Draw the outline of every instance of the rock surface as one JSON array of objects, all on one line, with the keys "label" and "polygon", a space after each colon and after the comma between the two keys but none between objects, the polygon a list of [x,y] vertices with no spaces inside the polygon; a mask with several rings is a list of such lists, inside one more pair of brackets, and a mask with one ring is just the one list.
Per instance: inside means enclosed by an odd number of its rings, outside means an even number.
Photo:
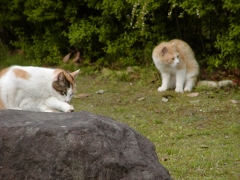
[{"label": "rock surface", "polygon": [[110,118],[85,112],[67,113],[50,113],[32,112],[13,110],[4,110],[0,112],[0,179],[3,180],[52,180],[103,180],[171,180],[170,176],[167,170],[159,163],[153,143],[126,125],[121,123],[116,122]]}]

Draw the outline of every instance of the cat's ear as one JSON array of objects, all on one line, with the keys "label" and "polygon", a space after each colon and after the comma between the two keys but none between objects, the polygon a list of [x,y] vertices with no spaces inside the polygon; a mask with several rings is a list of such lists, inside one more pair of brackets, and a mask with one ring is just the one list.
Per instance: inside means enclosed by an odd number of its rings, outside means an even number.
[{"label": "cat's ear", "polygon": [[61,73],[58,73],[57,78],[59,80],[64,80],[65,77],[63,72],[59,72]]},{"label": "cat's ear", "polygon": [[80,71],[80,69],[75,71],[69,74],[71,74],[71,75],[74,79],[74,81],[77,77]]},{"label": "cat's ear", "polygon": [[58,91],[61,91],[65,89],[64,87],[65,81],[65,77],[63,72],[61,72],[57,74],[53,82],[52,83],[53,88]]},{"label": "cat's ear", "polygon": [[63,72],[59,72],[61,73],[58,73],[57,77],[57,81],[61,86],[65,86],[65,82],[66,80],[65,76]]},{"label": "cat's ear", "polygon": [[165,47],[164,47],[161,52],[162,56],[164,56],[168,51],[169,50]]}]

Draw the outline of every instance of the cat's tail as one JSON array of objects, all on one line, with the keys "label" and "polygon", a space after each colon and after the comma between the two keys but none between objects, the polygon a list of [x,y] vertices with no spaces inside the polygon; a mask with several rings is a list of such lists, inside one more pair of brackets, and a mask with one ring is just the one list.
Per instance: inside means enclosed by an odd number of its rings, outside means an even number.
[{"label": "cat's tail", "polygon": [[227,80],[217,81],[219,82],[215,81],[201,80],[203,81],[198,81],[196,86],[198,87],[201,86],[211,87],[215,88],[219,88],[231,85],[232,85],[235,83],[231,80]]}]

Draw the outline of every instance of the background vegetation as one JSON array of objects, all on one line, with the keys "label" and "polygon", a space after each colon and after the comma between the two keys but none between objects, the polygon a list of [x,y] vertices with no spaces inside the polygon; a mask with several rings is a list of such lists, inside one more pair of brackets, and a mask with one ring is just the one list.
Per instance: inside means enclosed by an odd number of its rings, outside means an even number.
[{"label": "background vegetation", "polygon": [[71,57],[78,52],[80,52],[80,61],[84,64],[94,63],[98,67],[107,66],[116,68],[132,65],[147,65],[152,63],[151,56],[152,48],[162,41],[177,38],[182,39],[190,44],[194,51],[202,67],[213,69],[217,67],[222,68],[231,69],[239,67],[240,47],[240,1],[234,0],[214,0],[210,1],[202,0],[197,1],[193,0],[112,0],[71,0],[67,1],[59,0],[0,0],[0,42],[13,52],[19,48],[24,55],[24,60],[36,65],[46,65],[50,66],[59,64],[65,55],[72,52]]}]

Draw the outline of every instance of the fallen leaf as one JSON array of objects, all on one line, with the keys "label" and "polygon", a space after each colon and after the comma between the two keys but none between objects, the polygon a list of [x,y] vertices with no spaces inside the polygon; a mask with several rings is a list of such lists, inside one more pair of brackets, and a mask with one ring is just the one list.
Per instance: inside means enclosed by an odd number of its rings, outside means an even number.
[{"label": "fallen leaf", "polygon": [[98,94],[102,94],[107,91],[104,90],[99,90],[95,93]]},{"label": "fallen leaf", "polygon": [[199,96],[199,93],[195,92],[197,93],[191,93],[186,96],[190,97],[195,97]]},{"label": "fallen leaf", "polygon": [[90,94],[78,94],[73,97],[75,98],[80,98],[78,99],[90,96]]},{"label": "fallen leaf", "polygon": [[78,61],[80,58],[80,52],[78,50],[73,60],[74,63]]},{"label": "fallen leaf", "polygon": [[144,100],[144,97],[142,97],[140,98],[136,99],[139,101]]},{"label": "fallen leaf", "polygon": [[235,104],[239,103],[240,101],[238,100],[231,100],[232,103]]},{"label": "fallen leaf", "polygon": [[69,59],[72,53],[71,51],[70,53],[69,53],[63,58],[63,62],[67,62]]}]

